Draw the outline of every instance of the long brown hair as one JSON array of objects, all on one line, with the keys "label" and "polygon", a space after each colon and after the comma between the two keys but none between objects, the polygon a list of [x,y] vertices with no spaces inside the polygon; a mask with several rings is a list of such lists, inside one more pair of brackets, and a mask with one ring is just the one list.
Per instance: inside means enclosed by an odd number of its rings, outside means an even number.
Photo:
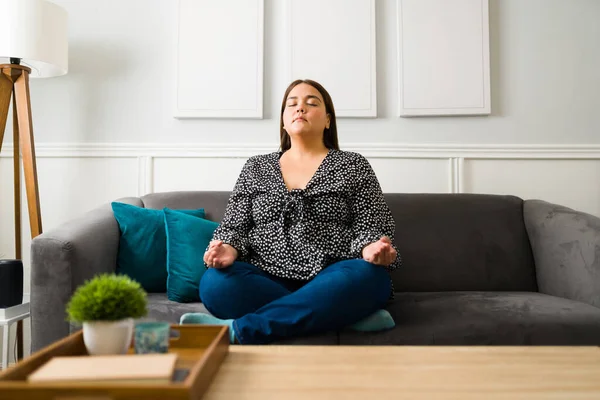
[{"label": "long brown hair", "polygon": [[307,84],[317,89],[323,98],[327,114],[330,116],[330,123],[329,128],[324,128],[323,139],[324,145],[329,149],[339,150],[335,112],[331,97],[325,88],[317,82],[309,79],[299,79],[292,82],[285,91],[281,107],[280,120],[280,148],[283,153],[291,148],[291,141],[289,135],[284,129],[283,116],[288,95],[294,87],[302,83]]}]

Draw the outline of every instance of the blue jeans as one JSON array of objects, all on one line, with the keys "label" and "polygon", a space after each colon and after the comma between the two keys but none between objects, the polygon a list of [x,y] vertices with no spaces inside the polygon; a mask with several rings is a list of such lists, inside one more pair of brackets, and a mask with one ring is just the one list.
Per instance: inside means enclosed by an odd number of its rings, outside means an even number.
[{"label": "blue jeans", "polygon": [[251,264],[236,261],[230,267],[223,269],[210,268],[204,273],[200,283],[200,297],[207,310],[216,317],[224,319],[234,319],[233,325],[237,340],[243,344],[264,344],[280,339],[321,333],[333,330],[339,330],[360,320],[384,307],[390,295],[391,283],[389,275],[385,269],[360,259],[339,261],[327,267],[309,281],[292,280],[276,277]]}]

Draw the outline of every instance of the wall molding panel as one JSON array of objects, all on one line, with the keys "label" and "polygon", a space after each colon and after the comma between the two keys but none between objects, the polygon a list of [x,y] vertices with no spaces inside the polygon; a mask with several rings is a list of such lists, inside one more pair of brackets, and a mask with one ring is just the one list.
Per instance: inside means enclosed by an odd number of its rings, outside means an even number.
[{"label": "wall molding panel", "polygon": [[153,169],[154,161],[152,156],[147,155],[137,156],[138,160],[138,190],[137,195],[141,196],[145,194],[153,192],[153,175],[154,177]]},{"label": "wall molding panel", "polygon": [[[176,88],[174,117],[179,118],[263,118],[264,14],[264,0],[231,0],[224,2],[217,2],[209,0],[179,0],[178,5],[176,56],[177,83]],[[219,36],[219,40],[211,40]]]},{"label": "wall molding panel", "polygon": [[486,115],[491,113],[489,29],[489,0],[397,0],[396,4],[398,79],[398,113],[400,117],[448,115]]}]

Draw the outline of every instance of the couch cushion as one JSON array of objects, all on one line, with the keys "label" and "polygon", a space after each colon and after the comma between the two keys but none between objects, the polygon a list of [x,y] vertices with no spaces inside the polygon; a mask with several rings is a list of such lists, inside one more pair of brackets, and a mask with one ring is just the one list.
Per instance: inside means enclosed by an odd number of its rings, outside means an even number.
[{"label": "couch cushion", "polygon": [[[148,293],[148,318],[160,321],[166,321],[178,325],[180,317],[185,313],[192,312],[200,312],[210,314],[206,309],[202,303],[179,303],[168,300],[166,293]],[[323,334],[291,339],[283,340],[273,344],[300,345],[334,345],[338,344],[338,336],[336,332],[329,332]]]},{"label": "couch cushion", "polygon": [[368,334],[346,331],[340,332],[340,344],[345,345],[371,344],[384,345],[600,345],[600,309],[584,303],[532,292],[448,292],[426,293],[396,293],[396,297],[387,308],[395,319],[396,325],[392,330]]},{"label": "couch cushion", "polygon": [[537,291],[533,257],[523,218],[523,202],[520,198],[512,196],[468,194],[386,194],[385,198],[393,214],[396,225],[396,243],[403,258],[403,267],[392,273],[395,289],[400,292],[437,291]]},{"label": "couch cushion", "polygon": [[205,271],[203,256],[212,238],[214,230],[219,225],[215,222],[165,208],[163,208],[167,240],[167,269],[168,273],[167,284],[167,297],[171,300],[184,303],[200,301],[199,286],[200,281]]},{"label": "couch cushion", "polygon": [[178,324],[182,314],[193,312],[200,312],[210,314],[206,309],[203,304],[199,302],[191,303],[180,303],[168,300],[166,293],[148,293],[148,318],[160,321],[164,321],[176,324]]}]

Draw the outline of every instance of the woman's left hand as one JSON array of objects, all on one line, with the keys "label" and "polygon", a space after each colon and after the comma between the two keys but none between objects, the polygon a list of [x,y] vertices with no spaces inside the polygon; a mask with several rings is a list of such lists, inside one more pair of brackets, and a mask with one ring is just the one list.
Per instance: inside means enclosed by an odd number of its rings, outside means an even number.
[{"label": "woman's left hand", "polygon": [[364,260],[377,265],[388,266],[396,259],[397,253],[393,246],[389,237],[384,236],[376,242],[370,244],[364,247],[362,251],[362,255]]}]

